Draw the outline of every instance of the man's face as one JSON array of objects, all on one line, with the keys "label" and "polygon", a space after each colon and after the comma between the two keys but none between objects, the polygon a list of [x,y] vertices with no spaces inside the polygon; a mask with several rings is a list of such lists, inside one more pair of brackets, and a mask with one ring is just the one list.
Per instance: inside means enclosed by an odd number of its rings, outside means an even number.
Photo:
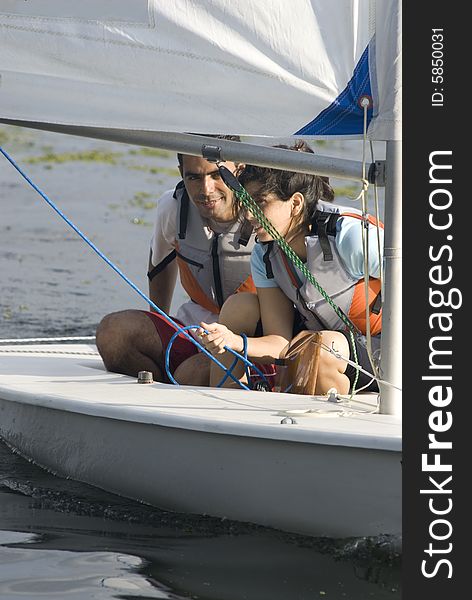
[{"label": "man's face", "polygon": [[[202,158],[188,155],[182,155],[182,166],[180,170],[185,186],[190,198],[199,211],[202,217],[213,220],[217,222],[227,222],[232,221],[235,217],[235,212],[233,204],[233,193],[223,182],[219,174],[217,165]],[[234,173],[236,166],[233,162],[224,162],[225,166]]]}]

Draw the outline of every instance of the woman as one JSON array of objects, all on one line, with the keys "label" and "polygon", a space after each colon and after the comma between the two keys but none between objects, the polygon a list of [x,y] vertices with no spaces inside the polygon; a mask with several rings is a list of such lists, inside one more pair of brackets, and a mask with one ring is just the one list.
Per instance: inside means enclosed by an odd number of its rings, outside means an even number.
[{"label": "woman", "polygon": [[[338,307],[337,312],[300,270],[290,261],[249,210],[246,216],[254,227],[258,241],[251,254],[251,268],[257,294],[239,294],[228,299],[222,309],[219,323],[201,323],[201,337],[206,348],[226,365],[230,365],[235,357],[224,349],[225,345],[239,352],[244,349],[242,334],[253,337],[260,318],[263,336],[247,338],[248,356],[257,363],[273,363],[297,332],[305,329],[322,331],[322,345],[333,349],[343,357],[354,359],[349,333],[339,309],[348,317],[359,333],[366,334],[366,321],[362,230],[363,224],[359,210],[331,205],[334,194],[326,177],[247,165],[238,179],[277,231],[291,247]],[[340,393],[347,394],[355,382],[357,370],[347,362],[322,348],[315,393],[323,394],[333,387]],[[381,324],[379,271],[380,261],[377,250],[377,226],[371,221],[366,231],[369,238],[369,309],[373,351],[379,348]],[[367,371],[373,372],[362,336],[357,335],[356,343],[357,363]],[[377,384],[360,371],[356,389],[371,382],[368,390],[378,390]],[[221,369],[212,363],[210,385],[217,385],[222,377]],[[313,152],[304,142],[299,141],[290,150]],[[239,377],[243,371],[243,365],[232,372]]]}]

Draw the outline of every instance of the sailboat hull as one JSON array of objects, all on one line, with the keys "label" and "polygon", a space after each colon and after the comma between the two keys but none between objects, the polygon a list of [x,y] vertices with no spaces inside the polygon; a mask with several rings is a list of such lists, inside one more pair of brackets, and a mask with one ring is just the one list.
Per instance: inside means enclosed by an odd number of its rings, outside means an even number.
[{"label": "sailboat hull", "polygon": [[[341,417],[327,418],[299,417],[294,425],[281,424],[282,417],[269,405],[261,418],[257,403],[272,404],[272,396],[286,396],[285,406],[297,396],[234,391],[225,399],[224,390],[189,389],[180,399],[177,388],[160,384],[138,386],[133,379],[100,370],[100,361],[68,356],[15,356],[7,356],[10,375],[0,378],[0,434],[9,445],[34,462],[58,475],[87,483],[112,492],[172,511],[201,514],[248,522],[311,536],[343,537],[401,533],[401,454],[393,439],[361,442],[351,434],[336,433]],[[35,360],[41,362],[41,373],[19,374],[15,383],[11,376],[13,363],[26,371]],[[239,411],[244,397],[244,415],[239,423],[230,413]],[[211,399],[212,393],[219,398],[218,409]],[[47,373],[59,363],[57,374]],[[89,399],[83,399],[83,389],[88,389]],[[101,400],[104,388],[108,395],[106,401]],[[200,397],[200,417],[195,404]],[[268,416],[276,426],[266,424]],[[337,434],[340,443],[333,443]]]}]

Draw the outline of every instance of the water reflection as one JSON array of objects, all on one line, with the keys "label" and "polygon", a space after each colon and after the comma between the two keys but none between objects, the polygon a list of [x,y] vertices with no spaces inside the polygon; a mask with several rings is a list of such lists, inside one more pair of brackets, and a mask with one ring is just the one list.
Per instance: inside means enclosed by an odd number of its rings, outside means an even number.
[{"label": "water reflection", "polygon": [[9,598],[60,598],[66,600],[82,599],[90,597],[102,599],[117,598],[123,595],[144,598],[175,598],[175,596],[159,589],[143,576],[136,572],[145,562],[139,557],[111,552],[82,552],[41,549],[42,536],[16,532],[0,531],[0,597],[5,600]]},{"label": "water reflection", "polygon": [[28,536],[3,532],[0,538],[0,595],[1,599],[48,597],[55,598],[189,598],[223,600],[289,600],[319,598],[333,599],[400,598],[400,569],[399,540],[385,538],[336,541],[301,537],[251,525],[210,518],[170,513],[118,497],[85,485],[55,477],[29,463],[0,443],[0,528],[12,531],[28,531]]}]

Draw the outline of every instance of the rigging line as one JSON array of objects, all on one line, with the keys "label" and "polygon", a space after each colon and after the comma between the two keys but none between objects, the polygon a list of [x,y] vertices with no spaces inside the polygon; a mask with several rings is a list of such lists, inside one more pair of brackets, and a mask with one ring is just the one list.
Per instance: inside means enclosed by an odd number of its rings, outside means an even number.
[{"label": "rigging line", "polygon": [[8,353],[13,354],[53,354],[61,356],[64,355],[97,356],[101,356],[97,351],[68,351],[61,349],[52,349],[48,350],[44,349],[34,349],[12,348],[0,348],[0,354]]},{"label": "rigging line", "polygon": [[[351,405],[351,401],[347,395],[339,394],[338,392],[337,396],[341,401],[342,405]],[[354,403],[362,405],[367,406],[370,408],[372,407],[372,402],[367,402],[369,401],[362,400],[358,397],[354,398]],[[379,407],[379,395],[377,395],[375,410],[377,411]],[[369,414],[370,411],[367,411],[366,414]]]},{"label": "rigging line", "polygon": [[327,351],[333,355],[337,358],[346,362],[356,368],[360,371],[378,382],[394,388],[399,391],[403,389],[390,382],[382,379],[378,377],[367,371],[353,361],[346,357],[342,355],[339,351],[335,350],[322,342],[320,342],[321,348]]},{"label": "rigging line", "polygon": [[[369,225],[367,209],[367,193],[369,186],[366,176],[366,159],[367,137],[367,110],[371,103],[370,98],[365,97],[361,99],[361,104],[364,113],[363,126],[362,161],[362,172],[363,188],[360,194],[362,213],[362,241],[364,261],[364,281],[366,333],[366,348],[370,364],[373,371],[378,379],[379,373],[373,358],[370,313],[369,290],[370,269],[369,264]],[[378,255],[380,263],[380,252]]]},{"label": "rigging line", "polygon": [[[208,352],[204,346],[203,346],[182,328],[168,315],[153,302],[104,254],[101,251],[54,203],[29,177],[6,151],[0,145],[0,152],[30,185],[48,204],[94,251],[101,258],[135,291],[139,294],[141,298],[151,306],[173,326],[176,330],[180,332],[190,341],[196,346],[208,357],[224,370],[227,369],[221,362]],[[242,383],[231,373],[229,375],[239,386]]]},{"label": "rigging line", "polygon": [[[375,178],[374,185],[374,195],[375,217],[378,223],[380,220],[379,199],[378,196],[378,186]],[[377,227],[377,244],[378,256],[381,257],[381,252],[380,231]],[[382,284],[383,280],[383,266],[382,261],[379,261],[379,278]],[[373,164],[375,162],[373,144],[372,140],[370,140],[371,160]]]},{"label": "rigging line", "polygon": [[363,129],[362,152],[362,171],[363,187],[360,196],[362,212],[361,230],[364,262],[364,286],[366,322],[366,348],[371,366],[375,374],[376,373],[372,358],[369,297],[369,248],[368,221],[366,201],[366,192],[368,188],[365,177],[366,157],[367,112],[370,102],[367,98],[361,99],[361,105],[363,109]]},{"label": "rigging line", "polygon": [[[364,386],[360,386],[362,387],[356,389],[356,394],[358,394],[369,387],[375,379],[373,376]],[[378,410],[378,405],[377,408]]]}]

